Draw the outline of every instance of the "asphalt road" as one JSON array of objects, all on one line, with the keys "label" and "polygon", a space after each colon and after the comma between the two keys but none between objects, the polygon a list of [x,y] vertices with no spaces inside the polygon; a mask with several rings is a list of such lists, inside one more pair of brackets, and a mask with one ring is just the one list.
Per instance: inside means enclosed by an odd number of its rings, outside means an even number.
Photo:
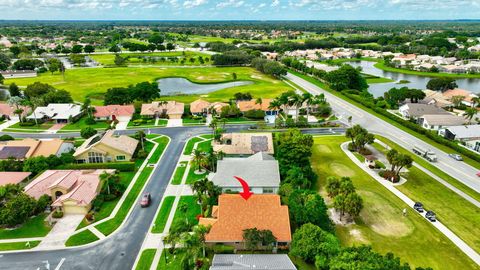
[{"label": "asphalt road", "polygon": [[433,150],[436,154],[438,159],[437,163],[432,163],[441,170],[478,192],[480,192],[480,178],[475,174],[479,171],[466,163],[457,161],[448,156],[448,154],[408,133],[370,114],[342,99],[301,78],[289,73],[286,77],[293,82],[304,89],[313,94],[317,94],[324,93],[328,101],[331,105],[334,111],[341,114],[344,119],[351,115],[353,124],[359,124],[366,128],[370,131],[388,138],[403,147],[411,151],[413,145],[418,145],[424,148]]}]

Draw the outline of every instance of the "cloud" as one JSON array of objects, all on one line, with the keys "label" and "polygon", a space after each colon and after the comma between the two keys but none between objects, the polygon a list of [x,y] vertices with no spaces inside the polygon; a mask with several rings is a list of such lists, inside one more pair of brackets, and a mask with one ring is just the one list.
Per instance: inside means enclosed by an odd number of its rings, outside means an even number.
[{"label": "cloud", "polygon": [[184,7],[188,9],[189,8],[191,8],[203,5],[209,2],[206,0],[186,0],[188,1],[184,1],[183,6]]},{"label": "cloud", "polygon": [[278,0],[273,0],[270,6],[273,7],[275,7],[279,5],[280,3],[280,1]]},{"label": "cloud", "polygon": [[232,0],[227,0],[229,1],[221,2],[217,3],[216,7],[218,8],[235,7],[240,7],[246,2],[242,1]]}]

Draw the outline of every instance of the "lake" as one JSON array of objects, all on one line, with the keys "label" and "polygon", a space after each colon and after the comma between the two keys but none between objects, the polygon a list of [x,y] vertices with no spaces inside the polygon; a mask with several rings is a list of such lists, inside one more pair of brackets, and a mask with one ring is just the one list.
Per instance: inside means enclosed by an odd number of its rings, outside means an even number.
[{"label": "lake", "polygon": [[[346,62],[354,67],[361,67],[364,73],[373,75],[381,77],[389,78],[395,81],[390,83],[384,83],[370,84],[369,88],[369,92],[373,94],[376,97],[383,96],[383,93],[387,92],[390,89],[396,87],[398,88],[406,86],[406,87],[420,89],[426,89],[427,82],[434,77],[420,76],[394,72],[385,71],[374,67],[375,62],[365,61],[351,61],[353,62]],[[471,91],[475,93],[480,91],[480,78],[455,78],[456,82],[459,88],[464,89]],[[395,83],[401,80],[407,80],[411,83],[401,84]]]},{"label": "lake", "polygon": [[163,95],[193,94],[204,94],[228,88],[233,87],[247,85],[254,83],[251,81],[240,81],[221,83],[202,84],[194,83],[184,78],[165,78],[157,80],[159,87],[161,90],[160,94]]}]

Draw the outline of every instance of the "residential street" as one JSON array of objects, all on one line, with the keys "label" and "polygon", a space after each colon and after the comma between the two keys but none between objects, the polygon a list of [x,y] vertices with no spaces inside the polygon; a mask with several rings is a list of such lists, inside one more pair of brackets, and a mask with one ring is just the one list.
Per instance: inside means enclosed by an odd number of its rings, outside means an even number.
[{"label": "residential street", "polygon": [[412,135],[368,113],[340,98],[335,96],[313,84],[290,73],[286,77],[296,84],[313,94],[317,94],[324,93],[328,101],[331,105],[334,111],[341,113],[344,118],[351,116],[354,124],[359,124],[372,132],[386,137],[407,149],[411,150],[414,144],[432,150],[436,153],[439,161],[433,164],[446,173],[478,192],[480,192],[480,178],[474,174],[479,171],[466,163],[453,160],[448,154],[426,143]]}]

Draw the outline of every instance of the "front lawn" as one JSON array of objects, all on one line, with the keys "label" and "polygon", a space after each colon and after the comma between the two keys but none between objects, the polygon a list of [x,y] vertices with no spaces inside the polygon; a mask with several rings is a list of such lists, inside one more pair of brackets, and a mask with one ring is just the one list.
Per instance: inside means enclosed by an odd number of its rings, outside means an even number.
[{"label": "front lawn", "polygon": [[212,141],[211,139],[203,142],[201,142],[197,145],[197,149],[202,152],[208,152],[212,147]]},{"label": "front lawn", "polygon": [[51,229],[51,227],[44,221],[47,215],[46,214],[42,214],[37,216],[30,218],[22,225],[17,228],[13,229],[6,229],[0,228],[0,239],[8,239],[25,238],[42,237],[48,234]]},{"label": "front lawn", "polygon": [[83,245],[99,240],[99,238],[89,230],[88,229],[84,231],[83,231],[72,236],[67,240],[65,244],[67,247],[72,246],[76,246]]},{"label": "front lawn", "polygon": [[18,250],[22,250],[34,248],[40,244],[40,241],[32,241],[28,242],[20,242],[4,243],[0,243],[0,251]]},{"label": "front lawn", "polygon": [[[179,221],[180,220],[188,220],[188,224],[193,225],[199,224],[198,223],[197,217],[201,212],[200,206],[197,202],[197,197],[192,195],[193,196],[181,196],[181,197],[173,218],[172,225]],[[180,211],[180,207],[183,203],[184,204],[188,205],[188,209],[186,213],[184,213]]]},{"label": "front lawn", "polygon": [[188,172],[187,178],[186,180],[186,184],[192,184],[196,181],[200,179],[202,179],[208,176],[208,171],[206,170],[201,174],[196,174],[195,171],[197,169],[192,163]]},{"label": "front lawn", "polygon": [[46,122],[38,125],[28,126],[21,126],[19,121],[16,123],[8,127],[7,129],[22,129],[35,131],[36,130],[43,130],[41,131],[47,130],[53,126],[55,124],[52,122]]},{"label": "front lawn", "polygon": [[79,131],[84,128],[87,127],[91,127],[91,128],[104,130],[110,126],[110,124],[105,121],[98,121],[97,120],[95,124],[89,124],[85,123],[87,117],[84,116],[77,121],[72,123],[70,123],[63,127],[60,131]]},{"label": "front lawn", "polygon": [[154,259],[156,253],[156,249],[146,249],[142,251],[140,258],[137,265],[135,269],[138,270],[149,270]]},{"label": "front lawn", "polygon": [[187,161],[184,161],[180,162],[176,169],[173,177],[171,183],[173,185],[180,185],[183,177],[185,173],[186,168],[188,163]]},{"label": "front lawn", "polygon": [[202,141],[202,139],[197,137],[192,137],[194,138],[189,139],[184,150],[183,154],[186,155],[190,155],[192,153],[195,143]]},{"label": "front lawn", "polygon": [[[352,162],[340,148],[340,144],[349,140],[342,136],[326,136],[314,138],[315,144],[313,148],[312,165],[318,176],[318,187],[322,195],[326,198],[325,187],[327,176],[347,176],[351,178],[359,194],[364,199],[364,208],[355,224],[347,226],[336,226],[336,233],[343,245],[348,246],[364,244],[372,245],[375,251],[382,253],[392,252],[401,258],[403,262],[407,262],[413,267],[431,267],[435,269],[477,269],[476,265],[446,237],[438,231],[427,221],[422,217],[414,212],[403,202]],[[407,217],[402,216],[402,209],[409,208]],[[418,254],[429,254],[423,257]],[[327,199],[327,203],[332,203]]]},{"label": "front lawn", "polygon": [[154,225],[151,230],[152,233],[162,233],[164,230],[167,220],[172,208],[175,198],[174,196],[168,196],[163,199],[163,200],[162,204],[159,210],[157,217],[156,217]]}]

